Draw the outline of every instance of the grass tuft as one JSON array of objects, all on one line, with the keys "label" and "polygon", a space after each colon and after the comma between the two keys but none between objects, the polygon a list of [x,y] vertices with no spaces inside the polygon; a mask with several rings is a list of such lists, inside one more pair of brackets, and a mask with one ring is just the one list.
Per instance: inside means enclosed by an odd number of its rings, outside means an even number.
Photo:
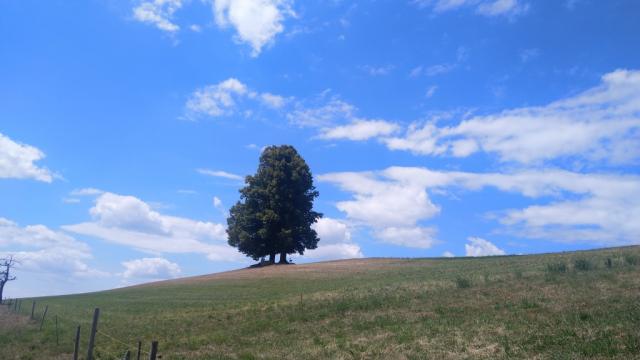
[{"label": "grass tuft", "polygon": [[462,277],[457,277],[456,280],[456,284],[457,288],[461,289],[470,288],[472,285],[472,283],[470,279]]},{"label": "grass tuft", "polygon": [[555,263],[551,263],[547,264],[547,269],[546,269],[548,273],[566,273],[567,271],[567,267],[566,263],[562,262],[553,262]]},{"label": "grass tuft", "polygon": [[625,257],[625,261],[628,265],[635,266],[639,264],[640,264],[640,256],[639,256],[635,254],[625,254],[624,259]]},{"label": "grass tuft", "polygon": [[608,257],[605,262],[605,265],[607,269],[609,269],[613,268],[613,262],[611,258],[609,257]]},{"label": "grass tuft", "polygon": [[590,271],[595,269],[595,265],[592,262],[585,258],[579,258],[574,260],[574,269],[577,271]]}]

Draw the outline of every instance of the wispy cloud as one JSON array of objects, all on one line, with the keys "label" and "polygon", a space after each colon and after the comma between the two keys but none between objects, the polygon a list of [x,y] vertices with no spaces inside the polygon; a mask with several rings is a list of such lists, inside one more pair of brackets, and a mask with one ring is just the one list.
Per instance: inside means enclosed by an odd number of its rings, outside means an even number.
[{"label": "wispy cloud", "polygon": [[205,86],[194,91],[189,97],[185,106],[186,109],[185,118],[189,120],[196,120],[201,117],[216,117],[227,116],[235,114],[238,109],[238,103],[247,100],[253,101],[254,104],[260,104],[273,109],[278,109],[284,106],[288,101],[285,97],[267,92],[261,93],[252,90],[246,85],[237,79],[233,78],[229,78],[217,84]]},{"label": "wispy cloud", "polygon": [[183,6],[182,0],[153,0],[151,1],[142,1],[133,10],[133,18],[138,21],[153,25],[159,29],[168,33],[174,33],[180,30],[180,27],[176,24],[172,22],[173,14]]},{"label": "wispy cloud", "polygon": [[392,65],[380,66],[378,66],[365,65],[360,68],[367,73],[372,76],[380,76],[389,75],[394,68],[396,68]]},{"label": "wispy cloud", "polygon": [[388,136],[398,131],[401,128],[396,124],[381,120],[372,120],[354,119],[349,124],[332,127],[327,127],[322,129],[319,138],[327,140],[332,139],[345,139],[357,141],[361,140],[365,140],[376,137],[383,136]]},{"label": "wispy cloud", "polygon": [[497,154],[502,161],[512,161],[528,164],[565,157],[574,157],[614,164],[635,163],[640,159],[640,143],[636,139],[640,130],[640,71],[617,70],[603,76],[601,84],[580,94],[557,101],[545,106],[517,108],[496,114],[468,118],[453,126],[442,127],[433,122],[410,126],[403,137],[384,138],[383,142],[392,150],[408,150],[416,154],[437,155],[449,154],[458,157],[465,157],[479,151]]},{"label": "wispy cloud", "polygon": [[234,180],[243,180],[244,178],[243,176],[231,173],[225,171],[217,170],[201,169],[197,169],[196,171],[201,174],[210,176],[217,177]]},{"label": "wispy cloud", "polygon": [[521,0],[414,0],[413,3],[423,8],[430,8],[436,14],[467,8],[474,9],[477,14],[489,17],[502,16],[511,17],[522,14],[528,11],[529,5]]}]

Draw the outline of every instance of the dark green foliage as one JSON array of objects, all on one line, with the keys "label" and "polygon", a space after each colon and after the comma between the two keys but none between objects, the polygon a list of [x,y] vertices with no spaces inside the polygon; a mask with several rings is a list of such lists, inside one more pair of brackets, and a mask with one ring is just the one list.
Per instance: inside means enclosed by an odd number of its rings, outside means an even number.
[{"label": "dark green foliage", "polygon": [[574,269],[577,271],[588,271],[593,270],[595,266],[587,259],[585,258],[579,258],[574,260]]},{"label": "dark green foliage", "polygon": [[472,285],[471,281],[469,279],[462,277],[457,277],[456,280],[456,286],[461,289],[470,288]]},{"label": "dark green foliage", "polygon": [[611,258],[607,258],[605,262],[605,266],[609,269],[611,269],[613,266],[613,262]]},{"label": "dark green foliage", "polygon": [[563,262],[557,262],[555,263],[551,263],[547,264],[547,272],[552,273],[566,273],[567,271],[567,265]]},{"label": "dark green foliage", "polygon": [[283,255],[294,253],[303,254],[305,249],[315,249],[319,240],[317,234],[311,227],[323,214],[313,211],[313,200],[319,195],[314,186],[311,172],[307,164],[292,146],[285,145],[267,147],[260,157],[260,163],[256,174],[245,178],[246,186],[240,190],[241,198],[230,210],[230,216],[227,220],[228,243],[255,260],[268,255],[273,262],[276,253]]}]

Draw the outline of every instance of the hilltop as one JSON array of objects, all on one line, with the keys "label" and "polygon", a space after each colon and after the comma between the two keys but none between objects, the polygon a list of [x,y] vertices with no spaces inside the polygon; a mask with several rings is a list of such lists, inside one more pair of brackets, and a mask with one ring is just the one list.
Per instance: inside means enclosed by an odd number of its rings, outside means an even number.
[{"label": "hilltop", "polygon": [[[68,358],[73,348],[72,340],[76,324],[81,323],[83,330],[83,355],[93,307],[100,307],[102,313],[97,341],[97,350],[100,359],[120,358],[127,347],[132,350],[139,339],[147,343],[153,339],[160,341],[160,352],[165,359],[370,358],[416,359],[421,358],[640,358],[640,246],[589,251],[520,256],[438,259],[361,259],[244,269],[215,274],[158,282],[102,292],[36,299],[40,305],[49,305],[49,318],[41,332],[22,315],[8,314],[4,306],[0,315],[0,359]],[[60,344],[56,345],[52,318],[59,316]]]}]

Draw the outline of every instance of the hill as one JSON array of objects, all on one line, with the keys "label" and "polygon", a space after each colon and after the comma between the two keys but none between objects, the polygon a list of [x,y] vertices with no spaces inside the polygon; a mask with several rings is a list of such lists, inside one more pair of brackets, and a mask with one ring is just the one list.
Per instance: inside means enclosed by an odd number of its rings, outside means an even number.
[{"label": "hill", "polygon": [[[120,359],[127,348],[134,350],[138,339],[146,345],[154,339],[160,342],[160,353],[164,359],[252,359],[256,358],[319,359],[333,358],[344,359],[384,358],[401,359],[440,358],[640,358],[640,246],[589,251],[540,255],[439,259],[363,259],[245,269],[210,275],[166,281],[102,292],[36,299],[40,316],[45,303],[50,308],[42,331],[38,331],[39,323],[28,321],[30,299],[24,299],[20,315],[12,314],[3,305],[0,315],[0,359],[29,359],[70,358],[76,324],[82,325],[81,354],[85,354],[93,307],[100,307],[101,313],[96,351],[99,359]],[[54,315],[59,321],[60,340],[56,346]]]}]

